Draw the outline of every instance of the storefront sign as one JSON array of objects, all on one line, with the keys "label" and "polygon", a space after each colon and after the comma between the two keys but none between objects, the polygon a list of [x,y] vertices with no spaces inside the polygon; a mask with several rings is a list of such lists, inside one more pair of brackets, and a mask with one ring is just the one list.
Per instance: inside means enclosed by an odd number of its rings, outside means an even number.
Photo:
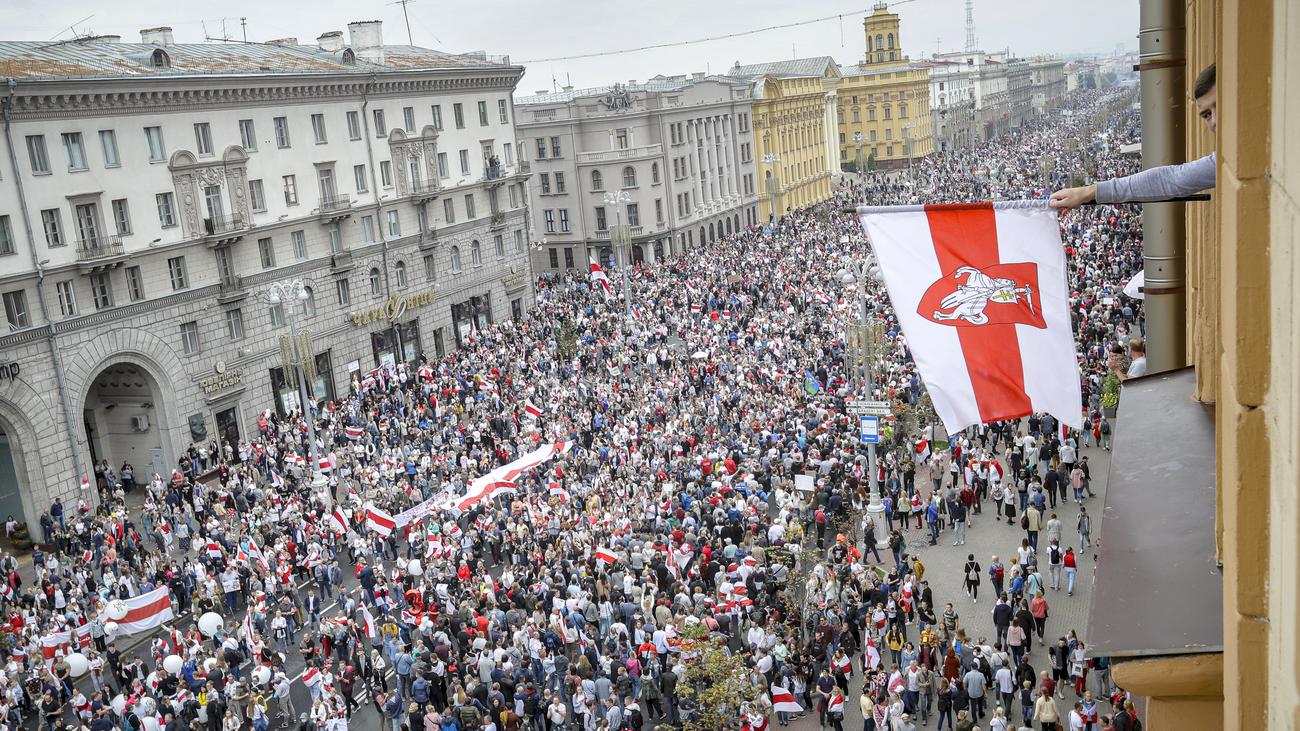
[{"label": "storefront sign", "polygon": [[6,364],[0,364],[0,382],[8,380],[13,381],[17,381],[20,371],[20,366],[18,362],[14,361]]},{"label": "storefront sign", "polygon": [[244,375],[243,370],[239,368],[227,368],[223,361],[218,361],[215,368],[216,373],[212,376],[200,380],[198,384],[205,394],[210,394],[237,384],[241,383]]},{"label": "storefront sign", "polygon": [[523,283],[526,277],[526,273],[518,273],[505,276],[501,280],[503,287],[508,289]]},{"label": "storefront sign", "polygon": [[409,295],[394,295],[381,305],[370,309],[350,313],[349,317],[354,325],[359,326],[376,321],[383,320],[391,323],[396,322],[405,314],[408,309],[424,306],[434,301],[436,294],[433,290]]}]

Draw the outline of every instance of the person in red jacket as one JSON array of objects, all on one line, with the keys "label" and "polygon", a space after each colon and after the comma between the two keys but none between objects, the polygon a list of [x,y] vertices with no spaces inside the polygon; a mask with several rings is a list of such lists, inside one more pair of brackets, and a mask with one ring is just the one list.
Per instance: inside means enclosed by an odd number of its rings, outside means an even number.
[{"label": "person in red jacket", "polygon": [[1077,558],[1072,548],[1067,548],[1063,560],[1063,566],[1067,581],[1067,595],[1072,595],[1077,571]]}]

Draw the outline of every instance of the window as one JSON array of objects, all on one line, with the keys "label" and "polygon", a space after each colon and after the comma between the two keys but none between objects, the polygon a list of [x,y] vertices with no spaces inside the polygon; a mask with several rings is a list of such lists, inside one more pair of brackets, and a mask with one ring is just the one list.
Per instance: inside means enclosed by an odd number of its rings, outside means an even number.
[{"label": "window", "polygon": [[508,108],[507,101],[504,99],[498,99],[498,108],[499,120],[501,124],[509,124]]},{"label": "window", "polygon": [[559,219],[561,232],[570,232],[569,214],[567,209],[559,209]]},{"label": "window", "polygon": [[463,105],[460,103],[453,103],[453,112],[455,127],[462,130],[465,126],[463,110]]},{"label": "window", "polygon": [[65,317],[76,315],[76,304],[75,299],[74,284],[72,280],[65,280],[56,283],[56,290],[58,298],[60,311],[61,315]]},{"label": "window", "polygon": [[105,167],[117,167],[121,164],[114,130],[100,130],[99,134]]},{"label": "window", "polygon": [[298,205],[298,196],[296,186],[296,175],[287,175],[282,177],[284,199],[287,206]]},{"label": "window", "polygon": [[663,204],[662,199],[655,199],[655,208],[656,222],[662,224],[664,220]]},{"label": "window", "polygon": [[305,234],[304,230],[295,230],[290,233],[295,260],[300,261],[306,260],[308,256]]},{"label": "window", "polygon": [[444,217],[445,223],[450,224],[455,222],[454,200],[450,198],[446,198],[444,201]]},{"label": "window", "polygon": [[64,246],[66,243],[63,236],[61,226],[61,213],[59,209],[46,209],[41,211],[41,215],[45,238],[48,246],[52,248]]},{"label": "window", "polygon": [[11,328],[24,328],[30,326],[30,317],[27,307],[26,298],[24,289],[3,293],[3,301],[7,320]]},{"label": "window", "polygon": [[399,211],[390,209],[387,214],[388,238],[396,238],[401,236],[400,215]]},{"label": "window", "polygon": [[485,126],[489,125],[487,102],[485,101],[478,101],[477,104],[480,126]]},{"label": "window", "polygon": [[464,197],[466,216],[467,221],[476,218],[474,194],[467,194]]},{"label": "window", "polygon": [[629,145],[629,138],[627,128],[620,128],[615,131],[615,145],[617,149],[627,149]]},{"label": "window", "polygon": [[494,248],[495,256],[499,259],[505,256],[504,238],[500,235],[496,235],[494,238]]},{"label": "window", "polygon": [[558,250],[554,248],[549,248],[549,262],[550,268],[554,269],[558,268]]},{"label": "window", "polygon": [[275,267],[275,260],[273,238],[264,238],[258,239],[258,246],[260,262],[263,269],[269,269]]},{"label": "window", "polygon": [[366,243],[371,243],[376,240],[374,216],[365,216],[361,218],[362,230],[362,240]]},{"label": "window", "polygon": [[413,107],[403,107],[403,114],[404,128],[407,133],[415,133],[415,120]]},{"label": "window", "polygon": [[481,246],[478,240],[474,240],[471,244],[471,251],[472,265],[475,267],[482,267],[482,261]]},{"label": "window", "polygon": [[201,156],[213,155],[211,132],[209,123],[195,123],[194,128],[196,143],[196,151]]},{"label": "window", "polygon": [[425,254],[423,258],[423,262],[426,279],[432,281],[436,279],[436,256],[433,254]]},{"label": "window", "polygon": [[508,166],[514,164],[513,143],[507,142],[503,144],[503,163]]},{"label": "window", "polygon": [[193,355],[200,352],[200,345],[198,325],[196,321],[190,321],[181,324],[180,330],[183,353],[187,355]]},{"label": "window", "polygon": [[555,185],[556,193],[565,193],[565,186],[564,173],[560,172],[555,172]]},{"label": "window", "polygon": [[111,207],[115,226],[117,234],[122,235],[129,235],[132,231],[131,226],[131,222],[127,199],[115,199],[111,201]]},{"label": "window", "polygon": [[470,175],[470,166],[468,150],[462,149],[459,153],[460,170],[462,175]]},{"label": "window", "polygon": [[283,303],[277,303],[270,306],[269,311],[271,326],[274,328],[282,327],[285,323],[285,312]]},{"label": "window", "polygon": [[518,205],[518,197],[517,188],[513,185],[507,187],[509,195],[509,204],[511,208],[516,208]]},{"label": "window", "polygon": [[383,109],[375,109],[372,113],[373,120],[377,137],[386,137],[387,133],[385,121],[385,114]]},{"label": "window", "polygon": [[359,164],[354,166],[354,180],[356,192],[361,193],[367,192],[368,188],[366,169],[364,164]]},{"label": "window", "polygon": [[546,151],[547,153],[546,139],[540,137],[536,139],[537,151],[536,159],[541,160],[547,158]]},{"label": "window", "polygon": [[181,290],[187,288],[187,280],[184,256],[173,257],[168,259],[168,267],[172,289],[175,290]]},{"label": "window", "polygon": [[253,211],[266,211],[266,202],[263,182],[261,179],[249,180],[249,190],[250,206]]},{"label": "window", "polygon": [[596,227],[597,231],[603,231],[608,229],[608,226],[606,214],[606,209],[602,206],[595,207]]},{"label": "window", "polygon": [[325,118],[322,113],[311,114],[311,121],[315,143],[318,144],[327,144],[327,133],[326,129]]},{"label": "window", "polygon": [[591,184],[593,192],[603,190],[603,176],[599,170],[593,170],[591,174]]},{"label": "window", "polygon": [[540,173],[539,179],[540,181],[540,191],[543,196],[551,193],[550,178],[550,173]]},{"label": "window", "polygon": [[432,105],[431,109],[432,113],[434,129],[440,131],[443,129],[443,125],[442,114],[440,105]]},{"label": "window", "polygon": [[273,117],[273,122],[277,146],[279,148],[287,148],[291,145],[289,130],[287,121],[287,117]]},{"label": "window", "polygon": [[458,246],[453,245],[450,250],[450,264],[452,273],[457,273],[461,272],[462,268],[461,254]]},{"label": "window", "polygon": [[656,185],[660,183],[660,172],[659,167],[657,162],[652,163],[651,174],[652,172],[652,184]]},{"label": "window", "polygon": [[867,115],[868,121],[876,121],[876,112],[874,107],[869,107],[867,110]]},{"label": "window", "polygon": [[11,221],[9,215],[0,215],[0,255],[14,254],[16,250],[14,242],[14,238]]},{"label": "window", "polygon": [[242,340],[244,337],[244,330],[242,318],[242,309],[235,308],[230,310],[226,311],[226,327],[229,340]]},{"label": "window", "polygon": [[627,204],[627,222],[629,226],[640,226],[639,215],[639,205],[634,203]]},{"label": "window", "polygon": [[438,174],[441,179],[445,179],[449,177],[449,170],[447,153],[443,152],[439,152],[437,155],[437,162]]},{"label": "window", "polygon": [[314,317],[316,313],[316,306],[313,289],[310,287],[304,287],[304,291],[305,297],[301,300],[302,316],[306,318]]},{"label": "window", "polygon": [[380,162],[380,170],[381,186],[384,188],[390,188],[393,186],[392,177],[392,170],[391,161],[385,160]]},{"label": "window", "polygon": [[622,175],[624,188],[635,187],[636,185],[636,172],[634,166],[625,166]]},{"label": "window", "polygon": [[555,213],[553,209],[547,209],[544,211],[545,227],[547,233],[556,233],[555,217]]},{"label": "window", "polygon": [[891,109],[890,105],[886,104],[883,107],[883,116],[885,120],[891,119]]},{"label": "window", "polygon": [[516,253],[523,253],[525,247],[524,244],[524,233],[522,229],[518,229],[514,230],[515,246]]},{"label": "window", "polygon": [[395,263],[394,270],[394,277],[396,286],[400,288],[405,288],[407,285],[407,275],[406,264],[400,260]]},{"label": "window", "polygon": [[32,135],[26,137],[28,151],[33,172],[37,174],[46,174],[50,173],[48,157],[43,135]]},{"label": "window", "polygon": [[566,268],[574,268],[573,248],[565,248],[564,252],[565,264]]},{"label": "window", "polygon": [[559,136],[554,136],[550,138],[551,144],[551,156],[557,158],[562,156],[561,144]]},{"label": "window", "polygon": [[161,162],[166,160],[166,154],[161,127],[156,126],[144,127],[148,151],[149,160],[152,162]]},{"label": "window", "polygon": [[350,287],[349,280],[345,278],[336,280],[336,294],[340,305],[345,306],[350,305]]},{"label": "window", "polygon": [[357,111],[347,111],[346,116],[347,126],[350,140],[359,140],[362,136],[359,115]]},{"label": "window", "polygon": [[[89,278],[91,285],[93,304],[97,311],[113,306],[111,280],[108,271],[92,274]],[[131,267],[128,271],[128,283],[130,280],[129,271],[134,268],[138,273],[139,267]]]},{"label": "window", "polygon": [[245,150],[249,152],[256,151],[256,137],[254,121],[251,119],[242,119],[238,121],[241,144]]},{"label": "window", "polygon": [[370,295],[379,295],[381,290],[381,283],[380,272],[378,268],[372,267],[369,272],[369,279]]},{"label": "window", "polygon": [[[145,293],[143,287],[143,278],[140,266],[132,266],[126,268],[125,272],[128,290],[128,296],[131,302],[141,301],[145,299]],[[97,293],[96,300],[97,300],[96,307],[100,307]],[[94,277],[92,277],[92,285],[94,282]]]},{"label": "window", "polygon": [[83,170],[87,169],[87,165],[84,147],[81,133],[75,132],[73,133],[64,133],[62,137],[65,153],[65,157],[69,170]]},{"label": "window", "polygon": [[856,108],[852,110],[852,120],[855,124],[860,122],[860,110]]}]

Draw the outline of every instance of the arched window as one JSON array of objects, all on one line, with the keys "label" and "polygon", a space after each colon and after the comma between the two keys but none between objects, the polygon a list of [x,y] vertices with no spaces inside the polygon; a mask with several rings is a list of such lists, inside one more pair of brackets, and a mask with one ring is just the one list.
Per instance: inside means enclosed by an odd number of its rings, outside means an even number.
[{"label": "arched window", "polygon": [[636,187],[636,172],[634,166],[625,166],[623,170],[623,187]]},{"label": "arched window", "polygon": [[907,106],[905,102],[899,102],[899,118],[907,117]]},{"label": "arched window", "polygon": [[379,295],[381,286],[380,273],[379,268],[371,268],[369,275],[370,291],[371,295]]},{"label": "arched window", "polygon": [[471,245],[471,251],[472,265],[479,268],[482,264],[481,246],[479,241],[474,240]]},{"label": "arched window", "polygon": [[162,49],[155,49],[152,53],[150,59],[150,65],[155,68],[165,69],[170,67],[170,59],[168,54]]},{"label": "arched window", "polygon": [[305,298],[301,300],[302,308],[302,314],[304,318],[308,318],[313,317],[316,313],[316,307],[314,293],[311,287],[304,287]]},{"label": "arched window", "polygon": [[652,184],[660,184],[660,172],[659,167],[657,162],[652,163]]},{"label": "arched window", "polygon": [[591,175],[591,185],[593,190],[603,190],[603,176],[599,170],[592,170]]},{"label": "arched window", "polygon": [[888,48],[893,51],[894,48],[894,36],[891,32],[888,36]]},{"label": "arched window", "polygon": [[462,268],[461,253],[459,247],[455,245],[450,248],[451,271],[455,273],[461,272]]},{"label": "arched window", "polygon": [[396,286],[400,288],[405,288],[407,285],[407,270],[405,262],[400,260],[395,263],[395,274]]},{"label": "arched window", "polygon": [[877,34],[876,39],[876,49],[880,50],[884,48],[883,38],[883,34]]},{"label": "arched window", "polygon": [[867,50],[868,52],[872,51],[873,46],[872,45],[872,38],[869,36],[867,36]]}]

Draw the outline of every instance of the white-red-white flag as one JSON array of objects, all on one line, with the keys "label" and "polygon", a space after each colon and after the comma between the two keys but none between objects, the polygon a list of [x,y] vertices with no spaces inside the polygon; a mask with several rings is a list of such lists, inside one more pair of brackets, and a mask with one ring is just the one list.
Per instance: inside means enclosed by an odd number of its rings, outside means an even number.
[{"label": "white-red-white flag", "polygon": [[343,508],[335,506],[330,517],[330,526],[334,535],[341,535],[347,533],[349,523],[347,515]]},{"label": "white-red-white flag", "polygon": [[620,553],[610,548],[600,547],[595,550],[594,554],[594,558],[607,564],[614,564],[620,559]]},{"label": "white-red-white flag", "polygon": [[774,683],[770,687],[770,692],[773,709],[775,712],[798,713],[802,713],[803,709],[796,701],[792,693],[785,687]]},{"label": "white-red-white flag", "polygon": [[174,616],[167,587],[161,587],[150,592],[123,600],[128,612],[123,618],[117,621],[119,635],[128,635],[148,631],[175,617]]},{"label": "white-red-white flag", "polygon": [[613,297],[612,287],[608,277],[598,262],[593,258],[589,256],[590,278],[595,285],[600,287],[606,299]]},{"label": "white-red-white flag", "polygon": [[1070,318],[1064,252],[1056,213],[1042,201],[858,208],[861,220],[871,241],[902,330],[939,415],[950,434],[970,425],[1021,417],[1045,411],[1078,429],[1082,424],[1079,372]]},{"label": "white-red-white flag", "polygon": [[365,605],[362,605],[361,610],[364,623],[364,626],[367,636],[372,639],[377,636],[377,626],[374,617]]},{"label": "white-red-white flag", "polygon": [[385,537],[389,536],[396,527],[396,523],[392,515],[378,508],[372,504],[365,505],[367,524],[370,529]]},{"label": "white-red-white flag", "polygon": [[534,404],[529,400],[525,401],[524,410],[527,415],[534,418],[540,417],[543,413],[542,409]]}]

